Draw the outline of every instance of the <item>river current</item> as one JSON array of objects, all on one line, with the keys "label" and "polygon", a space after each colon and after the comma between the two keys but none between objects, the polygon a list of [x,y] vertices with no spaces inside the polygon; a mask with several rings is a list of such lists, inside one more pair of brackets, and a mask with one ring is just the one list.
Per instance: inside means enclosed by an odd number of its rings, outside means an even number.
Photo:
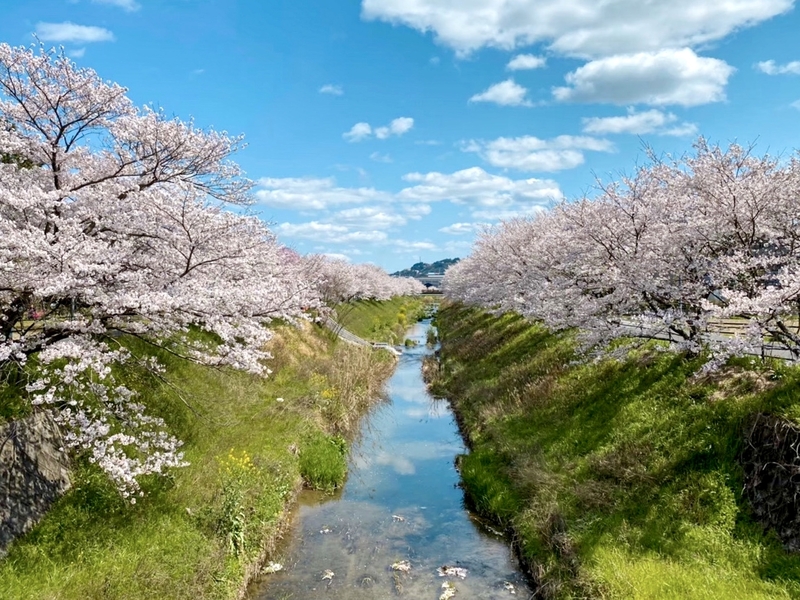
[{"label": "river current", "polygon": [[303,492],[289,539],[276,560],[284,569],[261,577],[251,590],[251,600],[276,600],[324,598],[348,600],[397,598],[430,599],[446,598],[483,600],[528,598],[532,595],[517,567],[507,540],[465,509],[454,459],[466,451],[448,405],[429,396],[421,375],[421,361],[431,350],[424,345],[430,323],[425,322],[414,325],[407,335],[419,345],[405,350],[387,387],[388,401],[374,408],[364,421],[364,430],[351,452],[349,477],[342,491],[334,496]]}]

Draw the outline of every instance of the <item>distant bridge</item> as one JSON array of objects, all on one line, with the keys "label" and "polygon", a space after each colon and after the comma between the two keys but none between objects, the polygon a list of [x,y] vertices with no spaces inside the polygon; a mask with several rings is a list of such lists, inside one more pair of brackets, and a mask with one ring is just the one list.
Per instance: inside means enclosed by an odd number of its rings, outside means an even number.
[{"label": "distant bridge", "polygon": [[441,288],[441,284],[445,275],[443,274],[428,273],[430,274],[416,277],[413,277],[427,287],[432,287]]}]

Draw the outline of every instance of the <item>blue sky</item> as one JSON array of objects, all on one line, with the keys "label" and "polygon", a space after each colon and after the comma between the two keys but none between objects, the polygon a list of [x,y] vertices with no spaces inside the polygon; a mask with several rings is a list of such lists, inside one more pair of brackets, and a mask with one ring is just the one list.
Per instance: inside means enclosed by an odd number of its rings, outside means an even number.
[{"label": "blue sky", "polygon": [[467,255],[477,227],[516,215],[531,214],[561,200],[592,193],[595,178],[610,179],[644,161],[645,144],[659,153],[683,154],[700,134],[714,143],[755,143],[756,153],[789,156],[800,144],[800,22],[793,0],[447,0],[3,0],[0,40],[13,45],[30,45],[35,33],[47,46],[62,45],[75,61],[126,87],[136,104],[151,103],[198,125],[245,135],[248,146],[235,157],[255,182],[253,211],[270,223],[283,242],[299,251],[344,255],[354,262],[373,262],[393,272],[417,261]]}]

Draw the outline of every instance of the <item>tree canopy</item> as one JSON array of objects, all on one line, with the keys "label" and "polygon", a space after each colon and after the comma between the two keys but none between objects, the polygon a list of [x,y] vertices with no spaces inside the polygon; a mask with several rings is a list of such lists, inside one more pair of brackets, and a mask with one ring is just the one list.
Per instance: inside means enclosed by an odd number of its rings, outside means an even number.
[{"label": "tree canopy", "polygon": [[650,162],[620,180],[602,185],[598,196],[567,203],[531,218],[510,220],[480,235],[471,256],[446,271],[445,291],[455,298],[500,310],[514,310],[554,328],[580,327],[597,341],[607,340],[629,331],[632,324],[670,332],[682,347],[697,351],[705,341],[703,334],[711,320],[732,317],[746,318],[749,327],[739,336],[715,340],[719,357],[747,349],[760,348],[764,339],[776,340],[799,357],[800,269],[800,163],[796,156],[782,162],[770,156],[756,157],[750,149],[734,144],[726,148],[709,145],[702,137],[695,145],[693,154],[674,159],[660,159],[650,154]]}]

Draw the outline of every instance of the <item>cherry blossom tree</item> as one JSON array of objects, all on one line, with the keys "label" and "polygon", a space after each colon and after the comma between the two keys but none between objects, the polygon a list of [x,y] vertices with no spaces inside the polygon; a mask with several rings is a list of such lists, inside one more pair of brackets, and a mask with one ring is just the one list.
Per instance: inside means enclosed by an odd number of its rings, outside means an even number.
[{"label": "cherry blossom tree", "polygon": [[250,183],[230,157],[241,145],[241,138],[205,130],[147,107],[135,108],[121,86],[103,81],[93,70],[79,68],[61,52],[0,46],[0,350],[0,375],[27,379],[26,392],[32,405],[48,410],[65,432],[65,446],[83,451],[109,474],[123,494],[132,497],[139,489],[136,477],[183,464],[178,442],[160,419],[146,414],[134,391],[116,381],[111,367],[134,360],[158,371],[154,361],[131,354],[119,336],[133,336],[191,360],[266,374],[264,343],[271,337],[267,325],[275,318],[294,320],[319,303],[318,291],[304,275],[302,260],[282,246],[261,220],[225,209],[248,204]]},{"label": "cherry blossom tree", "polygon": [[310,255],[305,258],[307,278],[313,279],[323,301],[326,305],[330,306],[362,299],[387,300],[395,296],[411,295],[421,293],[425,286],[413,278],[390,277],[380,266],[366,264],[352,264],[345,260],[318,255]]},{"label": "cherry blossom tree", "polygon": [[711,258],[710,276],[723,302],[705,302],[709,313],[721,317],[740,316],[749,320],[754,338],[770,337],[791,350],[796,358],[800,357],[800,329],[797,322],[800,317],[800,202],[800,164],[796,157],[783,162],[769,156],[757,157],[752,155],[752,150],[734,144],[725,152],[718,148],[710,147],[701,140],[697,156],[689,161],[685,184],[698,206],[698,237],[703,240],[705,253]]},{"label": "cherry blossom tree", "polygon": [[563,204],[537,217],[508,221],[480,235],[471,256],[446,272],[445,291],[458,299],[498,310],[514,310],[554,328],[580,327],[591,333],[595,342],[611,339],[639,326],[649,331],[666,332],[683,347],[696,352],[708,339],[709,322],[725,317],[745,317],[751,326],[736,339],[715,338],[715,344],[727,353],[761,345],[765,337],[777,340],[799,357],[800,269],[798,262],[800,227],[800,164],[796,158],[782,162],[771,157],[755,157],[750,150],[734,144],[725,150],[711,146],[702,138],[695,143],[694,154],[676,159],[659,159],[650,153],[650,163],[616,182],[602,185],[596,197]]}]

